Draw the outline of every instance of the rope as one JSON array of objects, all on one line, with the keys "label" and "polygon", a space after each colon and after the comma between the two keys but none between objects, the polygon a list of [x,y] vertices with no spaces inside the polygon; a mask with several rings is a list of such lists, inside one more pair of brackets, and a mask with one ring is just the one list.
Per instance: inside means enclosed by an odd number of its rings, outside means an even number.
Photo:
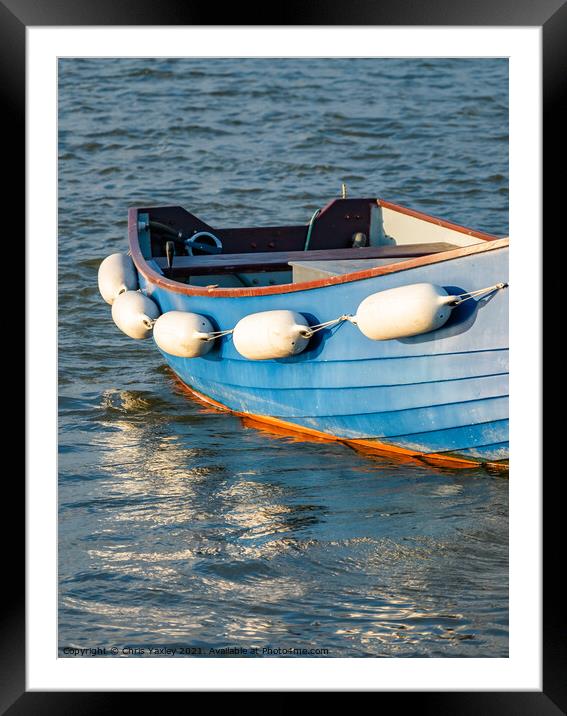
[{"label": "rope", "polygon": [[[211,341],[223,336],[228,335],[233,333],[234,329],[229,329],[222,331],[214,331],[209,333],[207,337],[203,339],[206,342]],[[152,319],[145,315],[142,320],[145,326],[149,329],[153,329],[157,319]]]},{"label": "rope", "polygon": [[307,327],[302,333],[305,337],[311,337],[315,333],[326,328],[331,326],[336,325],[346,320],[351,320],[352,316],[346,314],[335,319],[311,326]]},{"label": "rope", "polygon": [[[356,325],[356,315],[344,314],[337,318],[311,326],[307,326],[301,332],[302,335],[309,338],[317,332],[343,322],[348,321]],[[491,286],[455,296],[450,305],[457,306],[466,301],[486,294],[486,295],[502,289],[508,287],[508,283],[501,282]],[[203,340],[207,342],[232,334],[235,329],[228,329],[226,330],[210,332]],[[144,324],[149,328],[153,328],[157,319],[149,319],[149,317],[145,316]]]},{"label": "rope", "polygon": [[317,209],[313,214],[308,225],[308,229],[304,246],[304,251],[308,250],[311,238],[312,231],[315,220],[321,212],[321,209]]},{"label": "rope", "polygon": [[[184,239],[184,246],[190,256],[193,256],[193,248],[197,248],[210,254],[222,253],[222,243],[220,239],[208,230],[203,230],[197,232],[188,238]],[[207,236],[213,239],[215,246],[211,246],[208,244],[199,243],[194,241],[202,236]]]},{"label": "rope", "polygon": [[215,340],[217,338],[225,336],[233,333],[234,329],[227,329],[229,330],[219,331],[214,331],[209,333],[207,338],[202,339],[206,342]]},{"label": "rope", "polygon": [[466,292],[455,297],[455,301],[450,304],[453,306],[457,306],[464,302],[473,298],[478,297],[484,294],[489,294],[502,289],[508,287],[508,283],[501,282],[497,284],[481,289],[469,292]]}]

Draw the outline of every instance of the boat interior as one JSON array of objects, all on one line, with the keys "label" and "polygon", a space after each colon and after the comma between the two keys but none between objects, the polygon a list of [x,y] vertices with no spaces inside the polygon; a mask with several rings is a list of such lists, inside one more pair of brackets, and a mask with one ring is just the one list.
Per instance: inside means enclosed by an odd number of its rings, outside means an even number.
[{"label": "boat interior", "polygon": [[375,198],[343,198],[333,200],[321,210],[315,213],[307,225],[240,228],[219,228],[211,226],[181,207],[171,206],[140,208],[137,213],[137,232],[139,248],[145,260],[154,270],[170,279],[190,285],[235,288],[301,283],[412,259],[500,238],[466,228]]}]

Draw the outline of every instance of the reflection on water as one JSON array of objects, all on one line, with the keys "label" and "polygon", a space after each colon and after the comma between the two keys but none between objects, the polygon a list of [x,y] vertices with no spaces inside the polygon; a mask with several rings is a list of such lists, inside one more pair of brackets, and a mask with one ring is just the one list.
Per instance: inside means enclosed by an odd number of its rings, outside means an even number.
[{"label": "reflection on water", "polygon": [[[386,655],[390,656],[502,654],[506,652],[506,531],[502,528],[507,482],[480,471],[450,472],[422,466],[408,473],[396,462],[359,456],[337,444],[291,441],[250,428],[244,432],[240,420],[202,407],[180,395],[178,405],[161,404],[148,392],[121,390],[103,391],[98,405],[99,437],[95,489],[84,491],[61,470],[62,554],[75,556],[61,567],[61,646],[72,646],[96,637],[97,643],[151,645],[188,643],[206,648],[284,646],[330,649],[329,656]],[[65,536],[68,522],[73,522],[72,543],[82,545],[72,552]],[[230,447],[224,451],[214,448],[221,436]],[[203,420],[196,445],[195,418]],[[73,635],[80,616],[82,639]]]},{"label": "reflection on water", "polygon": [[501,60],[298,60],[261,60],[62,60],[59,79],[59,411],[59,644],[63,647],[193,647],[208,657],[210,647],[328,648],[328,656],[421,656],[502,657],[508,654],[508,480],[476,470],[457,471],[355,451],[337,443],[287,433],[202,406],[177,385],[151,342],[127,340],[114,326],[96,288],[97,265],[106,254],[124,250],[127,205],[182,204],[208,221],[232,225],[304,223],[346,180],[353,196],[374,194],[497,234],[507,235],[507,63]]}]

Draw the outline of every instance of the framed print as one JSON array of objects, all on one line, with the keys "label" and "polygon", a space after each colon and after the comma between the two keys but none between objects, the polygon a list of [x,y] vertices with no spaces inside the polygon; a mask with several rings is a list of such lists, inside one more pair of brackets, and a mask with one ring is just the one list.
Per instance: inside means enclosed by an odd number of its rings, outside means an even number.
[{"label": "framed print", "polygon": [[[111,708],[120,691],[379,691],[382,698],[402,695],[437,713],[557,713],[565,707],[561,610],[553,607],[556,569],[545,569],[543,600],[540,581],[542,505],[541,358],[541,131],[546,171],[561,160],[554,150],[565,57],[565,7],[494,5],[483,10],[436,3],[423,18],[418,10],[329,7],[330,26],[298,10],[291,25],[215,25],[172,6],[117,8],[3,2],[4,102],[23,150],[25,106],[28,371],[26,598],[5,611],[3,713],[85,712]],[[507,349],[502,297],[510,295],[512,461],[508,478]],[[555,524],[546,514],[545,545],[556,544]],[[508,280],[508,234],[520,237],[512,247]]]}]

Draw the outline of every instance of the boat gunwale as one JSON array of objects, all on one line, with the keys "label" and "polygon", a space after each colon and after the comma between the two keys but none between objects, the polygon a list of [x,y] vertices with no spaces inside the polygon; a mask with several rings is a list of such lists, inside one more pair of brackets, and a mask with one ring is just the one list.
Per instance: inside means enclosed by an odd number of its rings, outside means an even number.
[{"label": "boat gunwale", "polygon": [[379,205],[397,212],[481,239],[483,243],[477,243],[438,253],[405,260],[390,264],[311,281],[267,286],[231,288],[193,286],[169,279],[156,271],[148,264],[141,252],[138,235],[138,217],[139,207],[131,207],[128,211],[128,237],[130,253],[137,269],[150,284],[179,294],[216,297],[245,297],[265,295],[283,294],[320,288],[352,282],[403,271],[418,267],[447,261],[509,246],[509,240],[480,232],[383,200],[379,200]]}]

